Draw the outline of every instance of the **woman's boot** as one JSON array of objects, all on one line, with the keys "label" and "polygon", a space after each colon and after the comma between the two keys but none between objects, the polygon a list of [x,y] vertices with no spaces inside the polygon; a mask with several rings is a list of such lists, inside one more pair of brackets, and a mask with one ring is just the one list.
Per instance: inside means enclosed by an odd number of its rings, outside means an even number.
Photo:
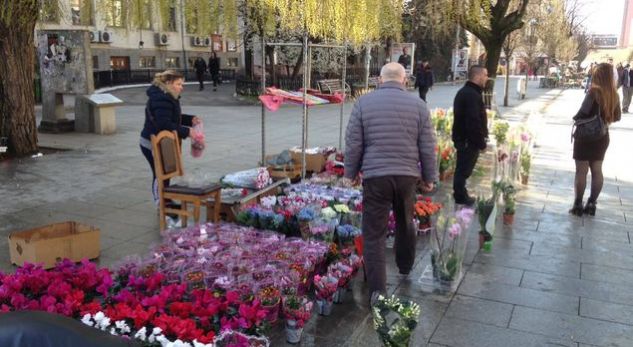
[{"label": "woman's boot", "polygon": [[596,204],[597,204],[595,200],[589,199],[586,204],[583,210],[584,214],[590,215],[591,216],[595,216],[596,208]]},{"label": "woman's boot", "polygon": [[576,199],[573,206],[569,211],[569,213],[578,216],[582,216],[583,214],[583,212],[582,199]]}]

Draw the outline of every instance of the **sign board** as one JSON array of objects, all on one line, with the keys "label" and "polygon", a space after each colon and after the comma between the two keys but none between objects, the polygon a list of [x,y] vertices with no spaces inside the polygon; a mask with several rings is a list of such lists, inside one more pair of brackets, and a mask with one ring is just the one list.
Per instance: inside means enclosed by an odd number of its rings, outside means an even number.
[{"label": "sign board", "polygon": [[214,34],[215,35],[211,35],[212,43],[212,52],[222,52],[223,50],[223,48],[222,35]]},{"label": "sign board", "polygon": [[466,79],[468,68],[468,49],[461,49],[457,50],[453,49],[452,62],[453,76],[454,80],[461,80]]},{"label": "sign board", "polygon": [[120,99],[119,99],[111,94],[93,94],[88,97],[88,98],[90,102],[97,106],[103,106],[121,104],[124,102]]},{"label": "sign board", "polygon": [[618,37],[614,35],[593,35],[591,38],[592,45],[596,48],[617,48],[618,41]]},{"label": "sign board", "polygon": [[415,62],[414,57],[415,43],[395,43],[391,45],[390,62],[397,62],[401,64],[405,69],[405,71],[408,76],[412,74]]}]

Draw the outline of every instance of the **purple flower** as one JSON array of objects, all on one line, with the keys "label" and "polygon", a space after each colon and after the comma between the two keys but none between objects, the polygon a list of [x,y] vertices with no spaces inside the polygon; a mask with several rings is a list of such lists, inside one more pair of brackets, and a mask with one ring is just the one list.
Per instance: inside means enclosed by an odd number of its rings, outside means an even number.
[{"label": "purple flower", "polygon": [[454,239],[460,235],[462,231],[462,228],[460,224],[458,223],[454,223],[449,229],[449,237],[450,239]]}]

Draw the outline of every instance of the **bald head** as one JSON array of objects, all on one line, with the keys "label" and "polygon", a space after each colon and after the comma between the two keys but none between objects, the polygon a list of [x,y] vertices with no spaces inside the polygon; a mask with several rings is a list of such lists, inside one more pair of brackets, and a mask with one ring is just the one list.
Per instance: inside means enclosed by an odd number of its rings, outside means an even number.
[{"label": "bald head", "polygon": [[406,75],[404,67],[400,64],[395,62],[391,62],[386,64],[382,67],[380,75],[382,82],[386,82],[393,81],[401,83],[405,83],[404,82]]}]

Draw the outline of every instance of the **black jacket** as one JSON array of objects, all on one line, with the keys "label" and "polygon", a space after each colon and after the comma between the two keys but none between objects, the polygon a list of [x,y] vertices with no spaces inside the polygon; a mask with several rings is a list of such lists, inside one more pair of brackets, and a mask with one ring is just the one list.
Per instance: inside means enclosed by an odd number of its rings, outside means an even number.
[{"label": "black jacket", "polygon": [[208,67],[210,74],[215,75],[213,74],[218,74],[220,69],[220,59],[211,57],[209,60]]},{"label": "black jacket", "polygon": [[198,74],[202,74],[206,71],[207,67],[207,65],[204,60],[205,59],[199,58],[195,60],[194,66],[195,70]]},{"label": "black jacket", "polygon": [[420,69],[416,75],[416,87],[424,88],[424,87],[428,88],[432,87],[434,82],[434,78],[432,70],[422,69]]},{"label": "black jacket", "polygon": [[164,130],[177,131],[179,138],[183,139],[188,137],[192,124],[193,116],[182,114],[179,99],[174,98],[172,94],[167,91],[165,86],[152,85],[147,90],[147,94],[149,98],[145,113],[145,120],[144,127],[141,133],[141,137],[149,140],[151,135],[155,135]]},{"label": "black jacket", "polygon": [[488,136],[486,109],[483,100],[481,87],[469,81],[463,86],[458,92],[454,100],[454,121],[452,131],[452,139],[457,147],[465,145],[474,147],[481,150],[486,149],[486,140]]}]

